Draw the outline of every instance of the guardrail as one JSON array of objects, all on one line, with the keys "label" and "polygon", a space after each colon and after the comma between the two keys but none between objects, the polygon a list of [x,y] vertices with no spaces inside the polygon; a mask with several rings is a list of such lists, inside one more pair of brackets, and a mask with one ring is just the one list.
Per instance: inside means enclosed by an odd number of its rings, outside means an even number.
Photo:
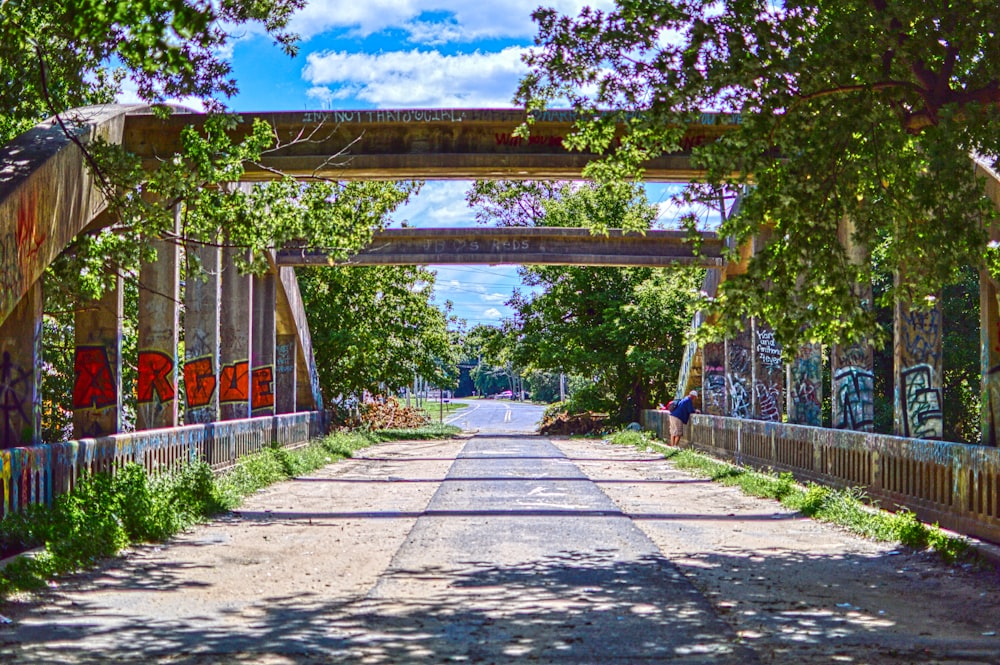
[{"label": "guardrail", "polygon": [[[1000,449],[996,448],[834,429],[721,417],[699,414],[692,416],[681,444],[754,468],[792,472],[799,479],[839,487],[859,487],[884,507],[892,509],[906,507],[922,519],[963,534],[1000,542]],[[642,413],[642,425],[662,439],[669,430],[666,413],[648,409]]]},{"label": "guardrail", "polygon": [[274,442],[287,448],[301,445],[324,433],[325,421],[323,412],[302,412],[283,415],[152,430],[36,446],[0,450],[0,514],[4,515],[30,504],[50,503],[55,496],[70,491],[81,474],[112,471],[130,462],[141,464],[152,475],[198,460],[204,460],[215,472],[230,467],[241,457],[269,446]]}]

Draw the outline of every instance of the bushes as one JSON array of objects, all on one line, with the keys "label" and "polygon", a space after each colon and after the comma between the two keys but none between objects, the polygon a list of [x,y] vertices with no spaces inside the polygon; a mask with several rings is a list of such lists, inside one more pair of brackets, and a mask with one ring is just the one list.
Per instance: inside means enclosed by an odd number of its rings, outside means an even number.
[{"label": "bushes", "polygon": [[842,526],[859,535],[880,541],[895,542],[914,549],[931,548],[945,560],[950,562],[965,555],[970,548],[967,540],[947,535],[935,525],[929,526],[919,521],[914,513],[904,508],[894,513],[877,509],[860,488],[836,489],[811,483],[804,487],[797,485],[791,473],[786,472],[779,474],[760,472],[718,460],[689,450],[669,447],[653,439],[649,433],[623,431],[607,437],[611,443],[661,451],[678,468],[729,485],[737,486],[746,493],[754,496],[779,500],[785,506],[806,516]]},{"label": "bushes", "polygon": [[115,475],[99,474],[79,479],[73,492],[59,496],[51,506],[34,506],[0,520],[0,551],[20,551],[44,547],[42,554],[16,560],[0,571],[0,599],[16,590],[28,590],[42,587],[49,578],[91,565],[99,559],[112,556],[133,543],[163,541],[195,523],[239,505],[244,497],[272,483],[302,474],[351,455],[355,451],[383,440],[403,438],[403,433],[409,433],[409,438],[443,438],[457,432],[458,428],[434,426],[415,431],[340,433],[323,438],[301,448],[290,450],[275,446],[245,457],[223,476],[216,476],[206,463],[197,462],[151,480],[141,466],[132,463],[119,469]]}]

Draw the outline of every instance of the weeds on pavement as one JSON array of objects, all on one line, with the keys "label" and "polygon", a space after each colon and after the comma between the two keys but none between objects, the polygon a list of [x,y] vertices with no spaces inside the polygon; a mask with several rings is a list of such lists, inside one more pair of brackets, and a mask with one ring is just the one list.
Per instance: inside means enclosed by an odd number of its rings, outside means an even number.
[{"label": "weeds on pavement", "polygon": [[51,506],[35,505],[0,520],[0,550],[40,550],[32,556],[19,557],[0,569],[0,600],[17,591],[43,588],[51,578],[90,566],[102,558],[113,556],[132,544],[163,541],[194,524],[238,506],[246,496],[270,484],[304,474],[352,455],[355,451],[379,442],[394,440],[447,438],[461,430],[448,426],[433,425],[411,430],[335,433],[296,449],[271,447],[243,458],[224,474],[216,475],[206,463],[197,462],[153,478],[138,464],[130,464],[118,469],[116,474],[97,474],[80,478],[72,492],[58,497]]},{"label": "weeds on pavement", "polygon": [[738,487],[747,494],[758,497],[776,499],[788,508],[819,520],[839,525],[857,534],[876,540],[894,542],[915,549],[932,548],[945,562],[950,562],[967,557],[970,553],[970,546],[967,540],[949,535],[935,525],[925,525],[911,511],[903,509],[894,513],[877,508],[860,488],[837,489],[811,483],[804,486],[798,485],[791,473],[766,473],[739,466],[685,449],[668,446],[645,432],[623,431],[609,436],[607,440],[615,444],[660,452],[678,468],[723,484]]}]

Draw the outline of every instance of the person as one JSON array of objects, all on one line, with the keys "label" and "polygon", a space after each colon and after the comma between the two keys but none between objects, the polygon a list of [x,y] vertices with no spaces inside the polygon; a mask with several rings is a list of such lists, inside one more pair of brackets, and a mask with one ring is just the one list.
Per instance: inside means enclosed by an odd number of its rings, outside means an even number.
[{"label": "person", "polygon": [[692,413],[698,412],[694,405],[694,401],[698,396],[697,391],[692,390],[689,394],[680,400],[669,413],[671,445],[678,446],[683,433],[684,427],[688,422]]}]

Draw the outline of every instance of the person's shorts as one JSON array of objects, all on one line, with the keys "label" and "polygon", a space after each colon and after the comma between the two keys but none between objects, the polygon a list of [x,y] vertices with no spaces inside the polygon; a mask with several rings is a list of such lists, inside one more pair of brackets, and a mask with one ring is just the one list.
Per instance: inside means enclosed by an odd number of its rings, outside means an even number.
[{"label": "person's shorts", "polygon": [[669,425],[670,433],[671,437],[679,436],[683,436],[683,429],[684,425],[680,419],[670,414],[669,419]]}]

